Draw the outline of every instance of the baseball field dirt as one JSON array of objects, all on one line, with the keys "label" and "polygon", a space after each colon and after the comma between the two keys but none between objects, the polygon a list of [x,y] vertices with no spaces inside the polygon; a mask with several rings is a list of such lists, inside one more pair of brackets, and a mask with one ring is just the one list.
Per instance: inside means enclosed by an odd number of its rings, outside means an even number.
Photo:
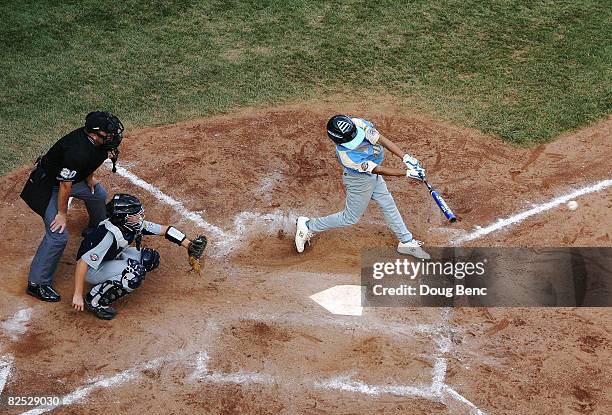
[{"label": "baseball field dirt", "polygon": [[[76,252],[87,216],[83,203],[76,201],[69,211],[70,239],[54,281],[63,301],[55,304],[42,303],[25,295],[27,271],[42,232],[42,222],[18,197],[29,171],[27,165],[0,178],[2,238],[0,254],[0,382],[6,395],[63,396],[63,406],[37,409],[30,413],[85,414],[107,413],[314,414],[606,414],[611,412],[612,313],[609,308],[367,308],[361,316],[333,315],[308,297],[335,285],[360,283],[361,249],[392,245],[396,242],[374,206],[354,228],[317,235],[303,255],[297,255],[292,241],[297,215],[322,215],[340,210],[344,201],[341,171],[323,127],[331,114],[346,112],[373,120],[380,131],[423,162],[429,177],[460,219],[454,226],[446,223],[422,184],[404,179],[386,180],[410,230],[428,246],[444,246],[482,226],[612,176],[612,118],[535,148],[518,148],[480,133],[401,110],[389,103],[362,106],[307,103],[268,109],[249,109],[229,115],[128,132],[122,150],[119,175],[106,168],[100,178],[110,193],[129,192],[142,198],[148,220],[173,224],[193,235],[204,231],[211,239],[201,276],[190,273],[185,252],[161,238],[145,238],[145,244],[161,251],[161,267],[147,277],[142,287],[118,303],[118,316],[109,322],[70,308]],[[467,243],[472,246],[612,246],[612,192],[610,188],[578,198],[579,208],[572,212],[561,206]],[[32,407],[2,407],[2,413],[21,414]],[[387,164],[400,166],[388,156]]]}]

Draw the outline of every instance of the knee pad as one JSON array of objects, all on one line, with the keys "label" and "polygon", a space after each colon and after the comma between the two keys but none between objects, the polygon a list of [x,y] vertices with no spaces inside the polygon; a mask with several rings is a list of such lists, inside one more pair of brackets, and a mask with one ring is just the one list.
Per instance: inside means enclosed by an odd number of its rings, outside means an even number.
[{"label": "knee pad", "polygon": [[139,287],[144,279],[146,274],[145,266],[141,263],[131,258],[127,260],[127,265],[122,274],[121,283],[124,289],[128,290],[130,292],[135,289]]},{"label": "knee pad", "polygon": [[149,248],[144,248],[142,251],[142,259],[141,261],[146,271],[149,272],[155,269],[159,266],[160,262],[160,256],[159,252],[153,249]]}]

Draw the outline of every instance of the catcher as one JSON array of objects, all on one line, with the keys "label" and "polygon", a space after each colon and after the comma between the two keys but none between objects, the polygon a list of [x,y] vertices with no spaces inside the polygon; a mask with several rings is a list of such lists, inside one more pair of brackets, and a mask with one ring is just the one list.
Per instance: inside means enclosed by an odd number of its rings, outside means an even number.
[{"label": "catcher", "polygon": [[[127,194],[116,194],[106,206],[107,218],[85,237],[78,250],[75,277],[75,290],[73,298],[73,307],[80,312],[85,308],[101,319],[112,320],[118,312],[110,305],[115,301],[130,293],[141,285],[147,273],[159,267],[160,255],[156,250],[149,248],[140,249],[142,235],[164,235],[166,239],[187,249],[190,263],[195,270],[199,272],[199,261],[207,244],[206,236],[201,235],[192,240],[188,239],[185,234],[173,226],[161,225],[144,220],[144,210],[140,201],[137,197]],[[84,281],[95,285],[83,299]],[[133,242],[136,247],[130,247]]]}]

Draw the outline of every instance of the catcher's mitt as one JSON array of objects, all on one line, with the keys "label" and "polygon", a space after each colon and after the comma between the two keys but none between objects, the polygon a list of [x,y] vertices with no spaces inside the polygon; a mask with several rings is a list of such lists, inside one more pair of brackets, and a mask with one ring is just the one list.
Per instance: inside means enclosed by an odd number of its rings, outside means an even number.
[{"label": "catcher's mitt", "polygon": [[203,235],[199,235],[189,243],[188,247],[189,263],[194,271],[199,274],[201,270],[200,260],[207,245],[207,238]]}]

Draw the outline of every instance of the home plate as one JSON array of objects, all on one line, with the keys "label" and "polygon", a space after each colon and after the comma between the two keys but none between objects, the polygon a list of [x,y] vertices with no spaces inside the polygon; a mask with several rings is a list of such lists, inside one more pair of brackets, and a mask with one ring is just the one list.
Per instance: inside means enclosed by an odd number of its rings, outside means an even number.
[{"label": "home plate", "polygon": [[361,316],[364,308],[361,305],[361,286],[357,285],[337,285],[310,296],[311,299],[329,311],[334,314],[342,315]]}]

